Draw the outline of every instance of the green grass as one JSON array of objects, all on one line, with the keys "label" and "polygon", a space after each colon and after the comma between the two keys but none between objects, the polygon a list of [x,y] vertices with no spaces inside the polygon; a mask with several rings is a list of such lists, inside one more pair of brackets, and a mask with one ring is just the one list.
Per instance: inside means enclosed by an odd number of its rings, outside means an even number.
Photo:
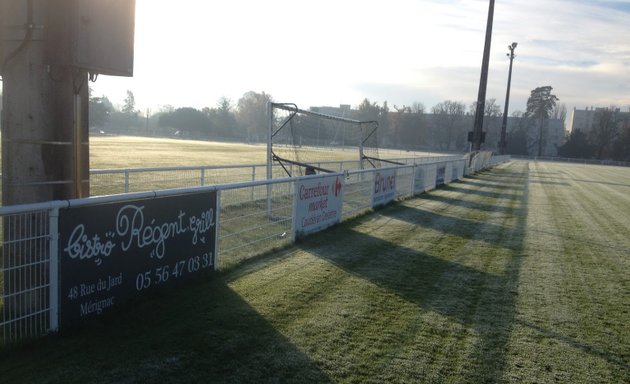
[{"label": "green grass", "polygon": [[[123,136],[92,136],[90,140],[90,169],[117,169],[216,166],[266,164],[266,145],[262,144],[225,143],[218,142]],[[130,172],[129,177],[129,192],[145,191],[200,186],[200,171],[176,171],[154,171]],[[251,181],[254,173],[256,181],[266,179],[266,170],[259,166],[254,172],[249,168],[205,170],[204,185],[233,183]],[[90,192],[92,196],[125,193],[125,174],[110,174],[92,174],[90,179]],[[327,161],[358,160],[358,149],[337,150],[302,148],[302,161]],[[434,156],[439,154],[423,152],[417,152],[383,149],[378,152],[384,158],[404,158]]]},{"label": "green grass", "polygon": [[3,351],[0,355],[0,378],[6,383],[157,383],[224,382],[315,383],[508,382],[622,383],[630,381],[630,218],[630,169],[532,162],[513,162],[424,195],[395,204],[310,237],[289,248],[242,263],[212,276],[209,280],[134,304],[80,329]]},{"label": "green grass", "polygon": [[[90,140],[90,169],[145,168],[149,167],[190,166],[212,166],[246,164],[266,164],[266,144],[227,143],[195,140],[183,140],[167,138],[156,138],[125,136],[92,136]],[[358,160],[359,156],[358,150],[350,150],[336,151],[302,148],[304,158],[310,161],[343,160]],[[386,158],[402,158],[430,156],[440,155],[436,153],[380,149],[379,156]]]},{"label": "green grass", "polygon": [[136,168],[179,166],[231,165],[240,164],[264,163],[266,156],[266,146],[235,143],[227,143],[161,138],[154,138],[123,136],[96,136],[90,138],[90,169],[97,169]]}]

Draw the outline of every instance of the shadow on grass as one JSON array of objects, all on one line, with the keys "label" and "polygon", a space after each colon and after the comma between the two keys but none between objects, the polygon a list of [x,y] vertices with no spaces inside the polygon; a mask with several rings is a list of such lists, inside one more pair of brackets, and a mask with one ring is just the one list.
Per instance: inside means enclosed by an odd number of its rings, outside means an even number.
[{"label": "shadow on grass", "polygon": [[[519,224],[515,227],[502,227],[491,223],[474,221],[438,214],[424,210],[400,205],[392,206],[379,211],[381,215],[415,224],[413,231],[422,231],[428,228],[459,237],[484,241],[508,250],[504,270],[499,273],[491,273],[449,260],[453,255],[448,243],[442,252],[437,244],[431,250],[437,254],[430,254],[375,237],[346,226],[324,233],[315,240],[307,239],[304,245],[309,251],[351,273],[386,289],[424,309],[442,314],[470,328],[479,339],[474,345],[474,352],[467,354],[469,360],[465,366],[472,368],[466,374],[466,382],[501,382],[506,371],[508,342],[516,319],[516,305],[519,277],[523,255],[523,243],[526,224],[527,187],[526,174],[520,173],[520,185],[515,189],[522,189],[523,193],[513,194],[507,189],[502,193],[490,193],[451,186],[447,189],[495,199],[511,196],[518,201],[509,209],[498,208],[498,204],[469,202],[443,196],[439,190],[427,195],[422,195],[421,199],[442,201],[449,204],[515,215]],[[448,235],[440,241],[454,241]],[[491,258],[495,256],[486,254],[477,257]],[[345,238],[343,244],[333,239]],[[329,242],[334,244],[334,253],[330,248]],[[512,240],[518,236],[519,241]]]},{"label": "shadow on grass", "polygon": [[566,182],[553,181],[535,180],[531,180],[530,183],[532,183],[544,185],[566,186],[571,186],[571,184]]},{"label": "shadow on grass", "polygon": [[[509,207],[498,207],[474,201],[469,201],[434,193],[430,193],[423,196],[423,200],[427,200],[441,202],[450,205],[457,206],[484,211],[488,211],[511,212],[513,209]],[[443,190],[449,190],[449,187],[447,187]]]},{"label": "shadow on grass", "polygon": [[[335,242],[334,246],[338,251],[333,253],[328,246],[317,246],[308,239],[304,245],[309,252],[313,252],[354,275],[364,278],[395,293],[401,297],[427,309],[433,310],[469,325],[473,325],[469,312],[464,309],[477,301],[480,288],[484,286],[499,286],[504,278],[422,252],[349,229],[344,229],[336,232],[335,237],[340,236],[348,238],[348,244],[340,246]],[[326,243],[326,239],[320,239],[321,243]],[[354,255],[348,258],[343,255]]]},{"label": "shadow on grass", "polygon": [[300,351],[239,296],[226,285],[223,278],[215,276],[211,281],[172,291],[139,303],[131,310],[127,307],[97,320],[84,329],[77,329],[33,343],[9,348],[0,353],[0,376],[5,383],[120,383],[170,383],[221,382],[246,383],[289,382],[298,383],[309,382],[328,383],[332,381],[305,354]]},{"label": "shadow on grass", "polygon": [[483,188],[509,190],[513,191],[518,190],[522,190],[523,186],[519,184],[513,182],[509,183],[499,181],[495,183],[493,178],[491,183],[488,178],[478,177],[473,178],[469,177],[457,181],[456,184],[468,185]]},{"label": "shadow on grass", "polygon": [[[465,194],[472,195],[477,195],[486,198],[493,199],[497,199],[505,197],[510,197],[504,192],[498,192],[488,191],[471,188],[464,188],[465,185],[455,183],[448,186],[449,190]],[[513,195],[519,194],[519,192],[513,190],[515,189],[510,189],[510,191],[514,191]]]},{"label": "shadow on grass", "polygon": [[620,367],[625,370],[627,374],[630,374],[630,366],[622,357],[612,354],[593,345],[582,342],[574,338],[566,336],[552,330],[541,327],[533,323],[520,320],[516,322],[522,326],[529,328],[541,334],[547,338],[557,340],[572,347],[607,361],[609,363]]}]

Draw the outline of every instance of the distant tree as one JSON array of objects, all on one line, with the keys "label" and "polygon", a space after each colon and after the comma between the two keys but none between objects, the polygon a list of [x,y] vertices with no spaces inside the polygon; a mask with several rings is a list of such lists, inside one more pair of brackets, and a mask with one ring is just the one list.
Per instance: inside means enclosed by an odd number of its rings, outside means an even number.
[{"label": "distant tree", "polygon": [[89,102],[89,127],[104,128],[106,124],[109,120],[110,116],[115,110],[110,100],[104,95],[100,97],[90,97]]},{"label": "distant tree", "polygon": [[528,156],[527,139],[527,131],[520,127],[507,133],[507,137],[506,152],[507,154],[524,156]]},{"label": "distant tree", "polygon": [[411,106],[401,106],[403,107],[394,106],[395,112],[390,113],[390,123],[394,138],[394,143],[397,148],[413,149],[418,148],[428,143],[424,113],[425,108],[423,104],[415,101]]},{"label": "distant tree", "polygon": [[238,129],[238,125],[235,114],[233,112],[234,106],[229,98],[222,97],[218,100],[216,108],[204,108],[202,111],[207,114],[212,126],[214,127],[214,134],[219,138],[224,139],[243,138]]},{"label": "distant tree", "polygon": [[177,108],[173,113],[164,113],[159,117],[158,124],[161,127],[169,127],[181,132],[182,134],[196,138],[208,138],[210,134],[210,122],[207,116],[203,112],[191,107]]},{"label": "distant tree", "polygon": [[136,103],[135,102],[135,98],[133,92],[129,90],[126,91],[127,95],[125,99],[124,98],[124,103],[123,107],[121,111],[126,114],[132,114],[136,113],[135,107]]},{"label": "distant tree", "polygon": [[531,91],[530,96],[527,101],[527,115],[540,121],[538,139],[537,138],[538,150],[538,156],[542,156],[544,139],[543,133],[544,121],[549,118],[551,113],[555,107],[556,103],[559,99],[550,92],[554,89],[550,86],[541,86],[543,87],[538,87]]},{"label": "distant tree", "polygon": [[220,112],[225,113],[231,113],[233,106],[232,102],[229,98],[225,97],[220,97],[217,103],[217,107]]},{"label": "distant tree", "polygon": [[171,113],[175,111],[175,107],[174,106],[169,104],[164,104],[166,105],[159,105],[158,108],[158,113]]},{"label": "distant tree", "polygon": [[506,153],[508,154],[526,156],[529,154],[528,147],[528,131],[527,129],[530,123],[530,119],[520,111],[515,111],[512,115],[513,119],[508,120],[509,125],[508,127],[507,138]]},{"label": "distant tree", "polygon": [[603,159],[611,148],[610,148],[618,133],[617,124],[617,111],[616,107],[612,106],[609,108],[604,108],[596,110],[594,117],[593,128],[589,136],[591,143],[595,146],[596,159]]},{"label": "distant tree", "polygon": [[[495,148],[498,146],[498,142],[500,138],[500,132],[502,120],[502,110],[501,106],[497,104],[496,99],[492,98],[485,101],[484,106],[485,112],[484,110],[483,130],[486,134],[485,141],[485,148]],[[477,101],[475,101],[471,104],[470,111],[472,112],[477,110]]]},{"label": "distant tree", "polygon": [[136,110],[136,104],[134,95],[132,91],[128,90],[126,92],[127,96],[125,97],[123,106],[120,111],[115,111],[111,114],[110,119],[112,124],[116,130],[121,131],[129,130],[135,127],[137,128],[140,123],[139,121],[139,111]]},{"label": "distant tree", "polygon": [[267,107],[267,103],[272,101],[272,97],[264,92],[260,93],[249,91],[240,98],[237,104],[237,110],[236,119],[240,126],[244,128],[248,142],[262,142],[266,141],[268,126]]},{"label": "distant tree", "polygon": [[454,143],[455,149],[461,149],[458,144],[465,143],[465,130],[463,129],[463,124],[465,117],[466,108],[464,103],[450,100],[446,100],[437,104],[432,108],[434,127],[433,136],[441,150],[451,150],[451,147]]},{"label": "distant tree", "polygon": [[393,145],[395,140],[395,134],[392,129],[390,119],[390,110],[387,101],[384,101],[382,107],[376,102],[372,102],[366,97],[357,107],[352,118],[361,121],[377,121],[378,125],[378,136],[379,145],[384,145],[386,140],[388,145]]},{"label": "distant tree", "polygon": [[564,126],[566,120],[567,112],[567,108],[565,103],[559,103],[554,106],[550,117],[554,119],[558,119],[562,121]]},{"label": "distant tree", "polygon": [[[484,108],[485,109],[484,116],[493,117],[497,117],[501,115],[501,106],[496,103],[496,99],[492,98],[494,99],[489,99],[485,101]],[[476,111],[477,105],[477,101],[474,101],[471,105],[469,110],[472,111]]]},{"label": "distant tree", "polygon": [[403,146],[402,132],[406,127],[407,120],[405,115],[409,115],[411,108],[405,106],[399,107],[394,104],[393,109],[397,112],[392,112],[390,118],[390,124],[392,132],[393,142],[394,146],[399,147]]},{"label": "distant tree", "polygon": [[[378,118],[377,119],[379,126],[379,130],[381,133],[381,137],[393,136],[391,134],[390,111],[387,100],[386,102],[385,100],[379,110]],[[383,144],[381,140],[381,145]],[[390,143],[390,147],[391,145],[393,143]]]},{"label": "distant tree", "polygon": [[378,121],[381,109],[377,102],[372,102],[366,97],[357,107],[354,117],[356,120],[365,121]]},{"label": "distant tree", "polygon": [[594,150],[593,146],[589,143],[587,135],[579,129],[574,129],[570,134],[566,142],[562,146],[558,147],[558,155],[562,157],[573,158],[591,158]]},{"label": "distant tree", "polygon": [[425,112],[425,107],[423,103],[419,102],[413,102],[411,106],[409,107],[411,113],[420,114],[426,113]]},{"label": "distant tree", "polygon": [[613,146],[612,156],[614,160],[630,162],[630,124],[626,119],[622,124],[618,137]]}]

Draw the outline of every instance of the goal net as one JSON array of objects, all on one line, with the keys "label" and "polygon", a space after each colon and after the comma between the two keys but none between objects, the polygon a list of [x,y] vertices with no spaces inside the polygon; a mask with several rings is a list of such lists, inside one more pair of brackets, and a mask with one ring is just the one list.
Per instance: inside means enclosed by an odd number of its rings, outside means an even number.
[{"label": "goal net", "polygon": [[270,103],[268,149],[268,178],[289,177],[320,173],[340,172],[345,170],[381,167],[378,155],[377,132],[378,125],[376,121],[358,121],[342,115],[352,112],[348,109],[339,111],[340,116],[299,109],[295,104],[283,103]]}]

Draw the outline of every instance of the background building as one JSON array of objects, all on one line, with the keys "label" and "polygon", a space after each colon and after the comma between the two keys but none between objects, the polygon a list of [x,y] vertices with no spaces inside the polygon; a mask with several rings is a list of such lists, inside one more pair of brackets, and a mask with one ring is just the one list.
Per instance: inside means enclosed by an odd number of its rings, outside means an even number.
[{"label": "background building", "polygon": [[[594,126],[597,122],[596,116],[598,112],[611,109],[611,107],[592,107],[582,110],[574,108],[570,117],[568,127],[568,132],[573,132],[573,130],[580,130],[586,133],[591,132],[594,128]],[[612,107],[616,115],[618,121],[622,121],[630,119],[630,107],[628,112],[622,112],[620,108]]]}]

